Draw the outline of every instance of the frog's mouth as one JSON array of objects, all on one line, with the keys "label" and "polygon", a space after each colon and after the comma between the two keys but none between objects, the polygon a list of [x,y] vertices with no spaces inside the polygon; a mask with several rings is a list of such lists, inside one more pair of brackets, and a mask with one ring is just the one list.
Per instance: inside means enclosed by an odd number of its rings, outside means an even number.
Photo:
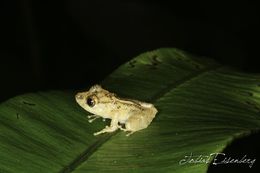
[{"label": "frog's mouth", "polygon": [[81,106],[83,106],[84,102],[84,98],[85,99],[83,94],[82,93],[78,93],[75,95],[75,99],[77,103]]},{"label": "frog's mouth", "polygon": [[75,97],[76,101],[81,100],[85,99],[84,98],[83,94],[81,93],[77,93]]}]

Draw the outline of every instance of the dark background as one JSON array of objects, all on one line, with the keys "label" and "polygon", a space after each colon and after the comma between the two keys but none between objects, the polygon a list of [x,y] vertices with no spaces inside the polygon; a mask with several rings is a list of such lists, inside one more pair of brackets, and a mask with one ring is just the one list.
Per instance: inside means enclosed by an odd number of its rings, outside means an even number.
[{"label": "dark background", "polygon": [[[5,0],[0,2],[1,29],[0,36],[0,60],[1,88],[0,102],[21,93],[53,89],[71,89],[75,90],[85,88],[92,84],[97,83],[103,79],[118,66],[133,57],[143,52],[161,47],[176,47],[195,54],[211,57],[223,64],[235,67],[242,71],[253,73],[260,72],[259,49],[259,7],[256,2],[246,1],[242,2],[236,1],[223,3],[208,1],[164,1],[146,0],[103,1],[99,0],[91,1],[83,0],[47,1],[20,0],[20,1]],[[253,139],[253,144],[259,136]],[[259,143],[254,146],[249,148],[256,147]]]},{"label": "dark background", "polygon": [[117,67],[131,58],[143,52],[161,47],[176,47],[190,52],[194,54],[211,57],[224,64],[231,65],[248,72],[260,72],[258,57],[259,47],[259,9],[257,3],[249,2],[230,2],[220,3],[209,1],[158,1],[146,0],[103,1],[99,0],[91,1],[84,0],[46,1],[21,0],[19,1],[5,0],[1,2],[0,58],[1,89],[0,102],[16,95],[27,92],[52,89],[78,89],[85,88],[92,84],[100,81]]}]

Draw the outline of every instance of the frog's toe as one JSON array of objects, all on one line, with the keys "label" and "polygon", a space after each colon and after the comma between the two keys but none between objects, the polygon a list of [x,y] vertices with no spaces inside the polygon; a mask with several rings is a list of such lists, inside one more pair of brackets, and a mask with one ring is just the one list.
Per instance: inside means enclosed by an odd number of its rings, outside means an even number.
[{"label": "frog's toe", "polygon": [[92,135],[96,136],[101,134],[105,132],[98,131],[100,132],[96,132]]},{"label": "frog's toe", "polygon": [[135,131],[132,131],[126,134],[127,137],[133,134]]}]

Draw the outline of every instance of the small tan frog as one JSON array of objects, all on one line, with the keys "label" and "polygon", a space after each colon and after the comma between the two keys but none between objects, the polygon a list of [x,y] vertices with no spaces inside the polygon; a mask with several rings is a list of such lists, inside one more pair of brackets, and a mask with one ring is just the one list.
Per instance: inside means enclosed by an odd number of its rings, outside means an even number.
[{"label": "small tan frog", "polygon": [[[158,111],[153,104],[143,102],[135,100],[122,98],[117,97],[116,94],[110,92],[104,89],[99,85],[93,85],[89,90],[89,91],[77,93],[75,97],[78,104],[83,108],[89,112],[95,114],[88,116],[90,123],[99,117],[111,119],[110,126],[107,126],[102,130],[98,132],[94,133],[94,135],[98,135],[103,133],[116,131],[118,128],[124,131],[130,132],[126,135],[128,136],[132,134],[137,131],[147,128],[152,121]],[[122,124],[126,125],[123,128]]]}]

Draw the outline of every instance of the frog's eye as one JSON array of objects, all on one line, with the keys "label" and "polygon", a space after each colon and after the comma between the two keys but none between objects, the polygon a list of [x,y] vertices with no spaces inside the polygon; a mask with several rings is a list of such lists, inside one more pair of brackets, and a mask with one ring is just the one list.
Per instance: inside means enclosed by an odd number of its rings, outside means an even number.
[{"label": "frog's eye", "polygon": [[95,100],[93,98],[89,97],[86,99],[86,101],[87,105],[91,107],[94,107],[95,105]]}]

